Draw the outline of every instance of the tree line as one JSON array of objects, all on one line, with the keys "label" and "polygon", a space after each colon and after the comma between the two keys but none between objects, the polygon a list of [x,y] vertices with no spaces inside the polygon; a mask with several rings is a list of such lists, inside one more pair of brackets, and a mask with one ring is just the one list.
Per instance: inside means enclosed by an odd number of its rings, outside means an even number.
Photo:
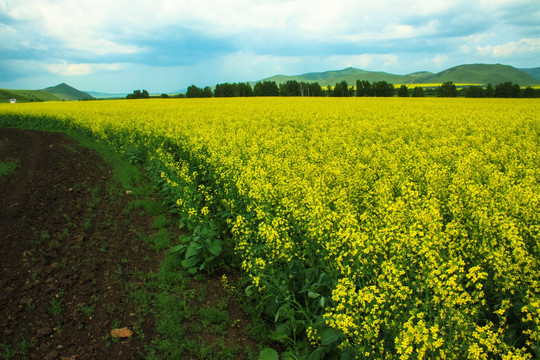
[{"label": "tree line", "polygon": [[[315,97],[329,96],[334,97],[423,97],[427,96],[448,97],[462,97],[479,98],[483,97],[506,98],[517,98],[522,97],[527,98],[540,97],[540,90],[536,90],[529,86],[523,90],[518,84],[510,82],[501,83],[495,86],[488,84],[486,88],[479,86],[466,86],[459,88],[451,81],[444,83],[437,87],[425,88],[419,85],[411,89],[406,85],[401,85],[397,90],[392,83],[381,81],[371,82],[364,80],[356,80],[356,87],[350,85],[345,81],[338,82],[333,86],[329,85],[323,88],[319,83],[298,82],[294,79],[278,85],[275,81],[265,81],[257,82],[253,87],[248,83],[227,83],[217,84],[213,90],[208,86],[201,88],[194,85],[189,86],[185,95],[181,94],[177,97],[197,98],[224,97],[276,96]],[[128,99],[146,98],[150,97],[146,90],[136,90],[131,94],[127,95]],[[169,97],[165,93],[160,97]]]}]

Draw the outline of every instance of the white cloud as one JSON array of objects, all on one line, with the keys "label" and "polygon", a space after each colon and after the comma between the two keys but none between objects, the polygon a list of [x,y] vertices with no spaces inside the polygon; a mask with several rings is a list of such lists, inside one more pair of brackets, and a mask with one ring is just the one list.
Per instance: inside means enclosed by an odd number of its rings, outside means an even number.
[{"label": "white cloud", "polygon": [[121,64],[116,63],[110,64],[101,64],[79,63],[67,63],[65,60],[64,62],[51,64],[46,65],[47,70],[51,73],[66,76],[76,76],[87,75],[95,72],[118,71],[121,69]]},{"label": "white cloud", "polygon": [[526,38],[520,40],[516,42],[509,42],[504,44],[492,46],[493,45],[479,46],[477,48],[477,52],[481,55],[485,56],[498,57],[505,57],[512,56],[525,53],[540,53],[540,38]]},{"label": "white cloud", "polygon": [[58,64],[51,64],[47,66],[48,70],[52,73],[67,76],[71,76],[86,75],[91,73],[92,71],[90,64],[69,64],[65,62]]},{"label": "white cloud", "polygon": [[[13,72],[24,74],[17,69],[26,68],[28,73],[52,77],[74,76],[73,81],[101,81],[88,84],[94,87],[122,80],[128,85],[144,87],[146,82],[182,87],[187,81],[202,85],[212,85],[219,82],[256,80],[280,73],[288,75],[348,67],[403,73],[421,70],[440,70],[449,64],[488,62],[497,57],[504,57],[515,66],[529,67],[538,66],[540,55],[540,31],[537,20],[540,10],[539,0],[415,0],[411,2],[398,2],[391,0],[337,0],[333,1],[289,0],[113,0],[74,1],[70,0],[0,0],[0,66],[0,78],[5,68],[11,73],[3,79],[13,79]],[[26,59],[26,63],[4,62],[15,59]]]},{"label": "white cloud", "polygon": [[312,56],[290,56],[262,55],[251,52],[243,51],[239,52],[215,59],[209,63],[199,64],[202,67],[211,67],[220,70],[220,73],[227,74],[234,74],[230,78],[221,81],[252,81],[259,80],[265,77],[279,74],[286,75],[295,75],[303,73],[330,70],[336,70],[348,67],[354,67],[363,69],[384,70],[390,71],[393,67],[399,63],[399,57],[394,54],[369,54],[347,55],[336,55],[326,56],[322,55]]},{"label": "white cloud", "polygon": [[433,64],[435,64],[435,66],[440,67],[448,61],[448,57],[447,55],[437,54],[432,60]]}]

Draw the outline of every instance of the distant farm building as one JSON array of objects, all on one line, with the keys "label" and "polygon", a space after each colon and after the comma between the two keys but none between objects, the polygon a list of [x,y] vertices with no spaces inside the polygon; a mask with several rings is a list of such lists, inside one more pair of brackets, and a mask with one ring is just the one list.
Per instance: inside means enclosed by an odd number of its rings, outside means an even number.
[{"label": "distant farm building", "polygon": [[10,98],[10,103],[12,104],[16,103],[17,99],[16,101],[16,98]]}]

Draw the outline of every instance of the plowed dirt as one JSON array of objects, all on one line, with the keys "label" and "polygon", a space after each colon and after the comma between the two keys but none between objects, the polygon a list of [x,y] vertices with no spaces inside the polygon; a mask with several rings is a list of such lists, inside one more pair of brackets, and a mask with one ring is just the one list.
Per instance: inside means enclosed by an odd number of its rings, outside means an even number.
[{"label": "plowed dirt", "polygon": [[[0,162],[15,161],[18,165],[14,173],[0,177],[0,342],[2,350],[14,358],[49,359],[139,359],[146,343],[154,338],[154,323],[150,315],[140,314],[129,296],[128,286],[140,286],[137,273],[157,270],[161,257],[140,240],[140,233],[151,232],[150,221],[130,206],[130,195],[111,185],[114,181],[109,167],[96,152],[83,147],[64,134],[4,128],[0,128]],[[134,332],[131,337],[113,339],[110,334],[114,328],[127,328]]]}]

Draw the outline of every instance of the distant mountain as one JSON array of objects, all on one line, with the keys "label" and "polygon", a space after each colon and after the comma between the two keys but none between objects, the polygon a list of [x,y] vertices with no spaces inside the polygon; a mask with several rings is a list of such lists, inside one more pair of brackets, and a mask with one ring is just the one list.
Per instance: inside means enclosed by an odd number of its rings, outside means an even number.
[{"label": "distant mountain", "polygon": [[534,85],[540,83],[530,75],[511,66],[498,64],[470,64],[453,67],[426,78],[421,82],[428,83],[441,83],[449,81],[456,83],[467,83],[487,85],[489,83],[496,85],[500,83],[509,82],[517,83],[521,86],[525,86]]},{"label": "distant mountain", "polygon": [[[278,75],[260,80],[261,81],[274,81],[279,84],[291,80],[307,82],[317,82],[321,85],[333,85],[344,80],[350,85],[354,85],[357,80],[366,80],[371,82],[384,81],[395,84],[413,84],[442,83],[448,81],[465,84],[479,84],[486,85],[490,83],[494,85],[509,81],[524,86],[540,84],[540,72],[540,68],[528,69],[524,69],[520,70],[508,65],[494,64],[468,64],[454,67],[435,74],[430,72],[424,71],[416,72],[405,75],[399,75],[383,72],[362,70],[350,67],[342,70],[308,73],[294,76]],[[535,74],[539,78],[535,78]]]},{"label": "distant mountain", "polygon": [[528,74],[536,80],[540,80],[540,67],[536,67],[538,68],[528,68],[522,69],[524,68],[518,69],[519,70]]},{"label": "distant mountain", "polygon": [[90,100],[95,98],[87,93],[76,89],[64,83],[62,83],[53,87],[49,87],[42,90],[55,96],[61,100]]},{"label": "distant mountain", "polygon": [[383,72],[369,71],[350,67],[345,69],[321,72],[316,72],[293,76],[279,75],[273,76],[260,81],[274,81],[279,84],[291,80],[295,80],[301,82],[317,82],[321,85],[333,85],[339,82],[344,81],[352,85],[356,83],[356,80],[366,80],[372,82],[381,81],[385,81],[396,84],[410,83],[417,82],[425,77],[433,75],[433,73],[427,72],[418,72],[406,75],[399,75]]},{"label": "distant mountain", "polygon": [[90,95],[96,99],[109,99],[126,98],[127,94],[128,93],[107,93],[92,91],[86,91],[86,93]]}]

